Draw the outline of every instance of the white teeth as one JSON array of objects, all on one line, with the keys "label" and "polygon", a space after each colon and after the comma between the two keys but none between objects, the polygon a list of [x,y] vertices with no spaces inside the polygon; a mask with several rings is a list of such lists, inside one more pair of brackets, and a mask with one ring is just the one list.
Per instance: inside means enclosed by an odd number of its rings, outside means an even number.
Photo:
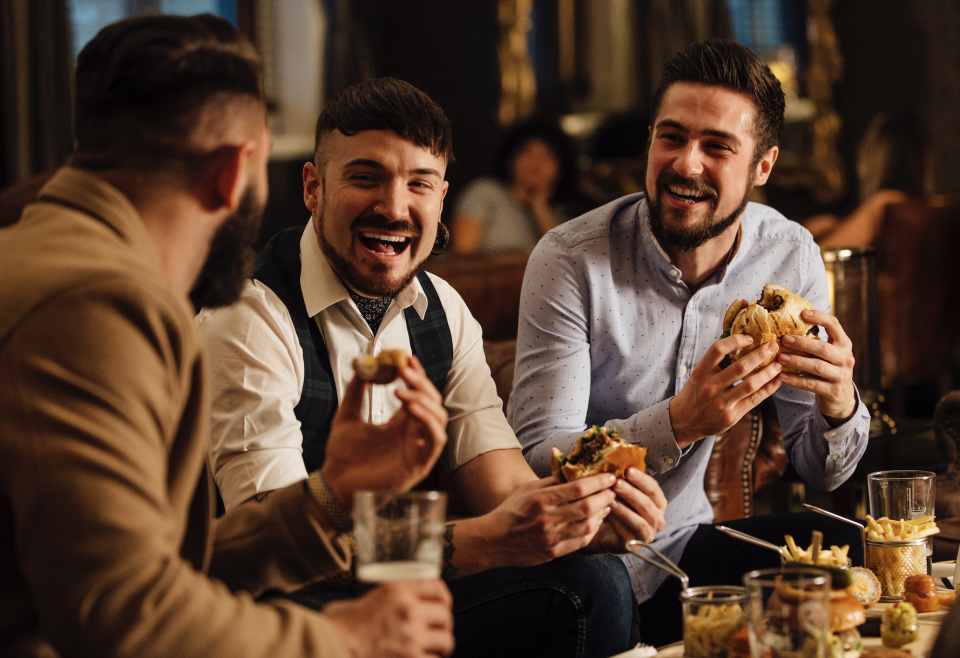
[{"label": "white teeth", "polygon": [[377,234],[367,233],[360,233],[364,238],[373,239],[380,241],[387,242],[400,243],[405,242],[408,238],[401,236],[393,236]]},{"label": "white teeth", "polygon": [[677,185],[671,185],[667,188],[674,194],[682,196],[698,198],[702,198],[707,195],[703,192],[697,192],[690,188]]}]

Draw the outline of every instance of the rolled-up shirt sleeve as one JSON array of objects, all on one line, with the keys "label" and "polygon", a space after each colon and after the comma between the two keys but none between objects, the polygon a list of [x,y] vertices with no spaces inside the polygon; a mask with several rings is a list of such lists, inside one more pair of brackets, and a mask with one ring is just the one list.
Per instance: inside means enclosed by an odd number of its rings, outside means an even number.
[{"label": "rolled-up shirt sleeve", "polygon": [[212,403],[210,445],[212,466],[226,509],[231,509],[258,493],[281,488],[308,477],[302,456],[302,434],[294,410],[300,398],[304,380],[302,351],[287,310],[273,292],[259,282],[248,282],[238,303],[225,308],[202,311],[196,320],[210,355]]}]

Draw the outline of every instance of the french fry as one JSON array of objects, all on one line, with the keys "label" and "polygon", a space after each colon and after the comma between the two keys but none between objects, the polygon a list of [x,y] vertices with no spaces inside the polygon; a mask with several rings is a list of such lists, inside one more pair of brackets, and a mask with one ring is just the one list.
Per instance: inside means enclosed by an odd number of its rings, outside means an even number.
[{"label": "french fry", "polygon": [[936,525],[933,515],[907,521],[902,519],[894,520],[885,517],[874,519],[868,515],[866,533],[868,539],[876,541],[906,541],[923,538],[938,533],[939,529]]},{"label": "french fry", "polygon": [[[849,549],[848,544],[842,547],[832,546],[828,549],[824,548],[819,551],[817,562],[818,566],[846,566],[850,563],[847,557]],[[803,564],[813,564],[813,544],[806,549],[797,546],[792,536],[785,535],[786,546],[781,547],[785,550],[784,560],[788,562],[795,562]]]}]

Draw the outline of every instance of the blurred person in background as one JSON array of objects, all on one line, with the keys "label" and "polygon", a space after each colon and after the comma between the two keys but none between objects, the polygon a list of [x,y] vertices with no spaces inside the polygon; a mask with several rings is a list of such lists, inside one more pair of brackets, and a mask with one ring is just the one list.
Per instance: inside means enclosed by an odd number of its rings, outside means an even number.
[{"label": "blurred person in background", "polygon": [[857,171],[861,203],[846,219],[829,214],[814,216],[803,222],[821,248],[864,247],[875,243],[887,206],[931,195],[933,188],[932,155],[928,129],[921,117],[912,111],[903,111],[895,114],[880,113],[872,120],[859,145],[857,155]]},{"label": "blurred person in background", "polygon": [[472,181],[459,196],[451,222],[452,252],[459,255],[484,254],[511,251],[530,251],[547,231],[590,208],[579,194],[577,152],[573,140],[556,124],[540,120],[530,120],[514,127],[506,134],[497,154],[492,174]]}]

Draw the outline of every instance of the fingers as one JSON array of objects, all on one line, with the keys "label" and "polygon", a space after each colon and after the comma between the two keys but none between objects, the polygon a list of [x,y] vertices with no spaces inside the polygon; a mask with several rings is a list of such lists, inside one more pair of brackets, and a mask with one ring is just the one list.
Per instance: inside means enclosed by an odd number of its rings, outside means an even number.
[{"label": "fingers", "polygon": [[668,502],[658,482],[650,476],[636,468],[628,468],[624,480],[619,480],[614,490],[618,497],[625,500],[632,507],[650,521],[656,532],[662,530],[666,525],[664,515]]},{"label": "fingers", "polygon": [[[720,384],[725,388],[730,387],[738,381],[748,378],[764,361],[775,356],[779,350],[779,345],[773,340],[762,345],[726,368],[721,374]],[[769,373],[772,377],[777,373]]]},{"label": "fingers", "polygon": [[421,391],[428,395],[442,405],[442,395],[427,376],[423,366],[415,356],[411,356],[408,361],[408,366],[400,370],[399,374],[401,378],[411,390]]},{"label": "fingers", "polygon": [[[632,477],[630,481],[626,480],[619,480],[614,488],[620,502],[627,503],[615,506],[610,520],[619,522],[626,534],[620,533],[626,540],[637,538],[649,541],[665,526],[664,510],[666,501],[656,501],[651,496],[640,490],[639,486],[650,486],[640,476],[644,475],[636,469],[628,469]],[[656,487],[649,487],[656,492],[660,488]],[[662,502],[663,508],[659,507],[658,502]]]},{"label": "fingers", "polygon": [[355,376],[348,383],[344,393],[344,397],[336,414],[337,418],[361,421],[361,411],[363,398],[366,384]]},{"label": "fingers", "polygon": [[700,362],[711,369],[717,369],[724,357],[734,351],[748,346],[753,343],[753,338],[746,334],[735,334],[715,341],[708,350]]},{"label": "fingers", "polygon": [[423,579],[415,579],[401,582],[403,585],[409,589],[419,598],[430,601],[434,601],[446,606],[452,606],[453,601],[452,596],[447,586],[442,580],[435,578],[425,578]]},{"label": "fingers", "polygon": [[611,488],[616,481],[616,477],[610,473],[602,473],[573,481],[553,486],[548,491],[551,503],[555,505],[562,505],[577,500],[584,499],[597,493]]},{"label": "fingers", "polygon": [[[808,310],[801,313],[802,319],[809,323],[822,326],[827,329],[828,337],[828,343],[837,345],[839,347],[848,347],[852,345],[852,342],[846,334],[837,317],[820,311]],[[814,342],[825,342],[823,341],[811,341]]]},{"label": "fingers", "polygon": [[428,392],[411,389],[396,389],[396,397],[401,400],[402,404],[401,410],[406,410],[410,415],[419,420],[436,424],[443,428],[446,426],[449,416],[441,398],[436,398]]}]

